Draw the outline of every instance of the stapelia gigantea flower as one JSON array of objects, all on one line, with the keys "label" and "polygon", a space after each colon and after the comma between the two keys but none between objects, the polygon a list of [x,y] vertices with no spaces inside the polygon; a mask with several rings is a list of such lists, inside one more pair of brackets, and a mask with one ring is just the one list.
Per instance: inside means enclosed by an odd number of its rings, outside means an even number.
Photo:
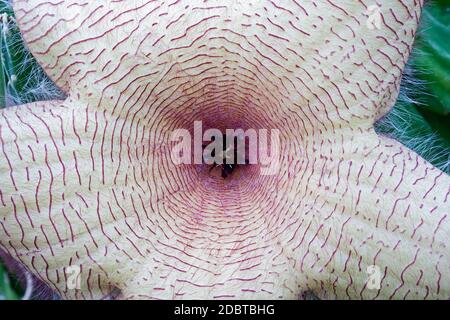
[{"label": "stapelia gigantea flower", "polygon": [[[424,1],[388,0],[380,2],[380,26],[372,30],[367,27],[367,11],[374,1],[191,1],[68,1],[14,1],[15,14],[29,49],[55,83],[69,95],[65,101],[38,102],[0,111],[0,247],[64,298],[100,298],[119,288],[123,298],[297,298],[305,289],[322,298],[448,298],[450,281],[448,244],[449,226],[449,177],[394,140],[376,135],[373,124],[395,104],[402,72],[409,55]],[[177,128],[191,129],[195,120],[202,121],[205,128],[257,128],[280,129],[280,169],[273,175],[261,175],[258,165],[243,166],[230,180],[213,177],[204,165],[175,165],[171,160],[171,133]],[[67,285],[71,265],[81,267],[81,286],[72,290]]]}]

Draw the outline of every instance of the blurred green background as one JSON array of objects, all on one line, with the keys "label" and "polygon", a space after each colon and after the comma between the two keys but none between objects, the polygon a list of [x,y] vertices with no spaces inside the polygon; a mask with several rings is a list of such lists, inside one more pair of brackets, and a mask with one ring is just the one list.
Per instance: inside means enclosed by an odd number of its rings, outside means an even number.
[{"label": "blurred green background", "polygon": [[[439,0],[427,5],[425,10],[412,57],[406,71],[399,100],[391,113],[379,121],[377,128],[378,132],[393,137],[420,154],[426,159],[449,174],[450,153],[450,5],[448,0]],[[32,56],[25,50],[13,18],[13,14],[6,2],[0,0],[0,52],[1,56],[0,85],[0,108],[5,106],[62,96],[60,91],[51,86],[40,68],[35,62]],[[14,277],[8,274],[0,261],[0,299],[20,299],[24,291]],[[41,89],[44,85],[48,90],[44,95]]]}]

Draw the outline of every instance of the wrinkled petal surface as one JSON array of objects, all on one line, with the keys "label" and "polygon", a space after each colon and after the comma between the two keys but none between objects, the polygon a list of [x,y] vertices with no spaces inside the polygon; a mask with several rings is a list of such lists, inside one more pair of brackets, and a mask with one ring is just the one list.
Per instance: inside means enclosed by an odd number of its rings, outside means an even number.
[{"label": "wrinkled petal surface", "polygon": [[[384,1],[379,7],[379,28],[369,28],[367,22],[374,10],[372,1],[111,1],[50,1],[33,0],[14,2],[17,19],[30,50],[50,76],[70,97],[65,101],[41,102],[0,111],[0,246],[65,298],[102,298],[118,287],[123,298],[296,298],[307,289],[324,298],[449,298],[450,256],[448,251],[450,178],[396,142],[375,135],[372,123],[388,111],[396,100],[403,68],[408,58],[421,12],[422,1]],[[202,120],[205,128],[281,129],[280,166],[274,175],[260,175],[260,165],[244,166],[226,181],[210,175],[207,167],[194,165],[176,166],[171,160],[171,132],[181,127],[191,131],[194,120]],[[81,266],[81,287],[75,290],[68,288],[69,266]],[[379,287],[371,282],[379,272]]]}]

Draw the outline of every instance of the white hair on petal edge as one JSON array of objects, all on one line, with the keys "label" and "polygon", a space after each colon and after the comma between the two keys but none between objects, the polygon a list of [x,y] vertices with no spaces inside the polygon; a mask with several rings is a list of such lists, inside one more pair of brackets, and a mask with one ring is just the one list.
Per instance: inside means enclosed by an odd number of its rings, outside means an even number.
[{"label": "white hair on petal edge", "polygon": [[[441,143],[442,138],[435,132],[431,129],[419,128],[415,127],[416,123],[423,121],[421,115],[410,109],[417,105],[426,108],[426,106],[421,100],[420,96],[424,96],[428,94],[423,87],[425,83],[417,78],[418,72],[425,72],[420,69],[414,69],[412,65],[413,57],[408,65],[405,69],[398,99],[396,104],[389,113],[376,123],[376,128],[378,132],[399,141],[407,147],[413,150],[445,172],[449,173],[450,169],[450,150]],[[410,133],[414,130],[414,134]]]},{"label": "white hair on petal edge", "polygon": [[[0,0],[0,4],[4,9],[1,15],[0,25],[0,29],[1,71],[5,77],[5,105],[10,106],[23,104],[35,101],[40,101],[60,99],[64,99],[65,95],[48,77],[43,70],[35,60],[31,53],[27,50],[16,23],[11,5],[11,1],[7,0]],[[20,91],[16,87],[18,76],[25,73],[27,74],[25,83],[21,86]],[[13,67],[13,53],[18,53],[24,57],[21,61],[16,61]]]},{"label": "white hair on petal edge", "polygon": [[[432,72],[425,67],[417,64],[417,57],[429,54],[417,48],[421,40],[416,40],[416,44],[413,49],[408,63],[405,68],[402,78],[399,95],[396,104],[388,114],[379,120],[376,124],[376,128],[377,132],[388,136],[400,142],[416,152],[443,171],[450,174],[450,150],[440,136],[430,128],[416,128],[414,124],[423,120],[416,110],[409,110],[418,106],[426,110],[425,97],[431,94],[425,90],[427,83],[417,77]],[[428,27],[422,22],[418,30],[418,37]],[[428,1],[427,6],[431,5]],[[410,133],[415,130],[414,134]]]}]

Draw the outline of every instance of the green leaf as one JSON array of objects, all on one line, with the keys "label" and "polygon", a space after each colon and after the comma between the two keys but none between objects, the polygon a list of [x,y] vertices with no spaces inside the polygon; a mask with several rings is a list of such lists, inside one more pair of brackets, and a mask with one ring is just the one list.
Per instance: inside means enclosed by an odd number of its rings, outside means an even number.
[{"label": "green leaf", "polygon": [[444,115],[450,114],[450,47],[449,43],[450,39],[450,7],[442,2],[440,5],[430,6],[425,9],[423,16],[423,26],[418,44],[420,54],[415,57],[415,62],[416,68],[420,70],[419,78],[425,81],[426,91],[430,93],[421,100],[427,104],[426,109]]},{"label": "green leaf", "polygon": [[20,298],[19,297],[16,293],[11,285],[11,281],[5,269],[1,263],[0,264],[0,301],[1,299],[10,300],[17,300]]},{"label": "green leaf", "polygon": [[[432,112],[428,112],[425,117],[417,106],[411,103],[403,103],[397,104],[393,110],[382,121],[378,123],[377,130],[378,132],[389,136],[399,141],[403,144],[416,152],[431,163],[446,172],[450,174],[450,168],[448,164],[450,152],[450,142],[445,137],[435,129],[439,126],[446,127],[446,122],[442,122],[442,116],[439,116]],[[449,132],[447,127],[444,131]]]},{"label": "green leaf", "polygon": [[449,43],[450,35],[450,8],[448,0],[441,0],[425,7],[421,28],[418,33],[419,37],[415,45],[415,52],[409,64],[415,72],[415,78],[420,81],[408,81],[403,84],[412,99],[421,103],[413,103],[399,99],[390,114],[377,125],[377,130],[394,138],[415,151],[431,163],[450,174],[449,168],[450,154],[450,49]]}]

